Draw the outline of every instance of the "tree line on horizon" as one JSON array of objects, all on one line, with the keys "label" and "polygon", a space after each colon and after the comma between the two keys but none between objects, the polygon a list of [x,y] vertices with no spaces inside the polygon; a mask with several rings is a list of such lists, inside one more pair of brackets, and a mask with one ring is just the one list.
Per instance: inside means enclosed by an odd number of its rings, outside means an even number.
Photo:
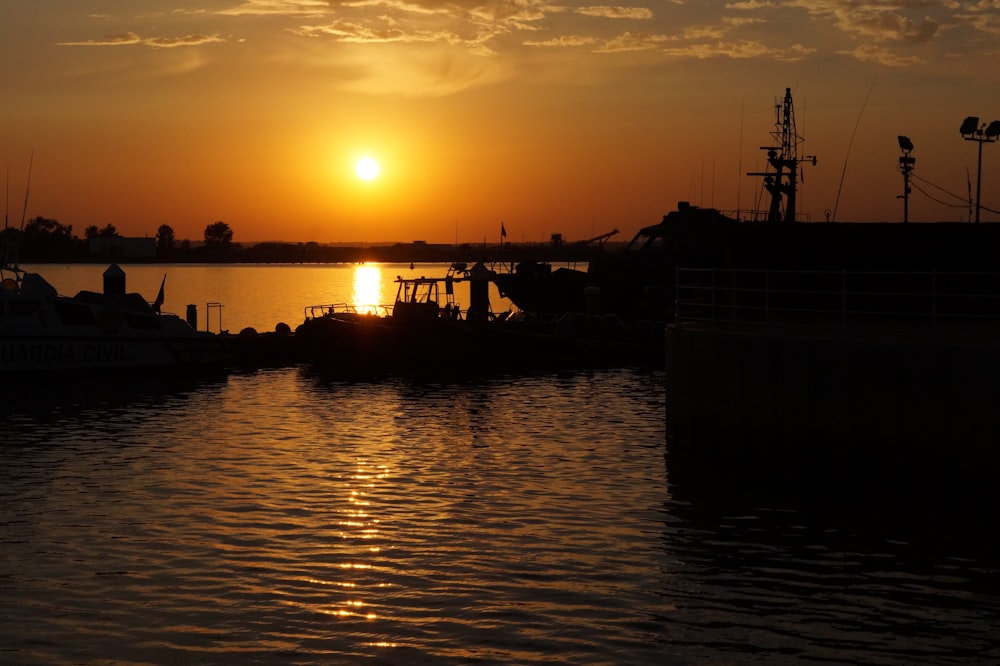
[{"label": "tree line on horizon", "polygon": [[426,262],[530,260],[588,261],[601,251],[601,247],[565,244],[531,246],[517,245],[486,246],[470,244],[453,245],[418,243],[399,243],[382,246],[331,246],[313,242],[264,242],[246,246],[235,242],[233,229],[223,220],[206,225],[201,245],[187,239],[178,240],[172,227],[167,224],[160,225],[155,236],[155,257],[136,257],[118,256],[114,251],[98,253],[91,251],[91,238],[123,238],[113,224],[87,226],[82,239],[74,234],[72,225],[64,225],[56,220],[38,216],[26,222],[21,230],[10,228],[4,230],[5,241],[16,246],[16,256],[23,261],[64,261],[149,260],[186,262],[311,263],[349,263],[380,262],[401,263]]},{"label": "tree line on horizon", "polygon": [[[90,240],[96,238],[123,238],[114,225],[110,223],[101,228],[96,225],[90,225],[85,229],[83,238],[75,236],[72,225],[65,225],[56,220],[38,216],[26,222],[20,231],[9,227],[4,231],[7,240],[16,239],[17,251],[22,259],[85,259],[92,256],[90,249]],[[223,256],[238,247],[233,242],[233,231],[228,224],[222,221],[217,221],[205,227],[202,246],[194,247],[189,239],[178,241],[171,225],[164,224],[159,227],[155,239],[157,258],[168,258],[192,254],[202,255],[202,258]]]}]

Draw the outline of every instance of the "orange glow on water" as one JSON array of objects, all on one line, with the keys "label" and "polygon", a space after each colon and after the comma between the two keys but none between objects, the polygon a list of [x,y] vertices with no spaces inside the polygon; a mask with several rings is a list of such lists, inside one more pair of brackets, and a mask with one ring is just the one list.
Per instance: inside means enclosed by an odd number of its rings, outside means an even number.
[{"label": "orange glow on water", "polygon": [[379,305],[383,304],[382,283],[382,272],[380,267],[373,265],[357,266],[354,271],[352,303],[358,312],[373,314],[377,313]]}]

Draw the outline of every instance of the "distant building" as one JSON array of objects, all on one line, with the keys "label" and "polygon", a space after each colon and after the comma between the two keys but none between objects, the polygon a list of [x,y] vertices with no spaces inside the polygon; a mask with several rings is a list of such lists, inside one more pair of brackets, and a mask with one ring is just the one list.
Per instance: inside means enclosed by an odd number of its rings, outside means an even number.
[{"label": "distant building", "polygon": [[113,237],[103,237],[97,236],[89,239],[89,254],[97,256],[120,258],[156,258],[156,239],[147,237],[141,238],[130,238],[117,236]]}]

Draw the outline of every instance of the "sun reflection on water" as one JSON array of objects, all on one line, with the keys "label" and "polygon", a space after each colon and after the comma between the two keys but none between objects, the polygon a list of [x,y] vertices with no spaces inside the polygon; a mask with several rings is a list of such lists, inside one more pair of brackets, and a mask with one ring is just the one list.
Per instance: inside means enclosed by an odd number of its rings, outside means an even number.
[{"label": "sun reflection on water", "polygon": [[[376,580],[382,576],[380,563],[366,558],[378,556],[382,549],[370,540],[380,538],[379,520],[370,513],[373,503],[370,498],[378,483],[388,477],[388,468],[383,465],[374,465],[363,459],[358,461],[350,477],[350,485],[346,490],[346,505],[340,509],[341,518],[337,523],[344,539],[357,540],[357,548],[352,556],[339,564],[343,578],[354,578],[354,582],[343,581],[342,586],[346,589],[351,589],[351,597],[321,612],[344,618],[353,617],[369,621],[378,619],[379,615],[364,598],[366,589],[387,587],[386,581]],[[366,542],[371,545],[362,546]]]},{"label": "sun reflection on water", "polygon": [[372,314],[377,313],[379,305],[383,304],[381,268],[377,266],[364,265],[355,267],[353,281],[352,304],[358,312]]}]

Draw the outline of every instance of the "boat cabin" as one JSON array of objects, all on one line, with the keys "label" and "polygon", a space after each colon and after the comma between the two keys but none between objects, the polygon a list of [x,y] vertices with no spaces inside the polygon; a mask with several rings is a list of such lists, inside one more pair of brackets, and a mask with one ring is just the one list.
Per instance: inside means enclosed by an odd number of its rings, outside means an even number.
[{"label": "boat cabin", "polygon": [[[393,310],[393,317],[405,319],[431,319],[441,317],[458,320],[460,313],[460,306],[455,302],[454,283],[462,279],[450,274],[444,278],[407,278],[397,277],[398,288]],[[445,305],[441,307],[440,284],[444,283]]]}]

